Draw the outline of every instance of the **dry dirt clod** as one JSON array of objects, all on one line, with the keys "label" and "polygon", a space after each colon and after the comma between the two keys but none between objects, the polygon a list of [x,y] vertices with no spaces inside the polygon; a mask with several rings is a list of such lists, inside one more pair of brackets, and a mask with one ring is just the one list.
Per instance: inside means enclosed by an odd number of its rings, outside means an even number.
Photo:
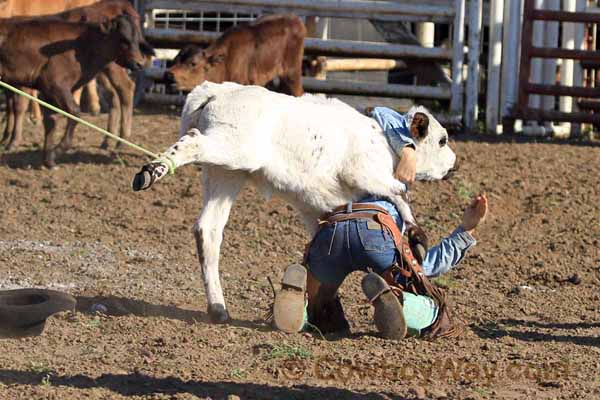
[{"label": "dry dirt clod", "polygon": [[411,394],[417,399],[425,399],[426,397],[426,393],[424,388],[420,386],[416,386],[411,389]]},{"label": "dry dirt clod", "polygon": [[447,394],[444,390],[436,388],[430,388],[432,389],[428,389],[428,393],[431,399],[446,399],[448,395]]}]

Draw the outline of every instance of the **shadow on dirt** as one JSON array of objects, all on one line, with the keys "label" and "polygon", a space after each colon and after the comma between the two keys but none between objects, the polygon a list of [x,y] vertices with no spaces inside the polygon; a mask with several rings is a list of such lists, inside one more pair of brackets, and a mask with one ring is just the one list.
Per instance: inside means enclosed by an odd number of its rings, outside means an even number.
[{"label": "shadow on dirt", "polygon": [[[570,343],[585,346],[600,347],[600,337],[594,336],[585,336],[563,335],[551,334],[535,330],[535,328],[548,329],[564,329],[569,330],[593,328],[600,326],[598,323],[586,323],[558,324],[550,323],[546,324],[542,323],[522,320],[505,319],[501,320],[497,323],[492,321],[481,324],[472,324],[471,327],[476,334],[481,338],[486,339],[497,339],[508,336],[520,340],[530,342],[541,342],[548,341]],[[516,330],[512,328],[525,328],[525,330]]]},{"label": "shadow on dirt", "polygon": [[[0,154],[0,163],[14,169],[40,169],[43,165],[43,155],[41,150],[24,150],[16,152]],[[57,165],[66,164],[111,164],[116,162],[113,154],[104,154],[92,153],[81,150],[76,150],[65,154],[57,158]]]},{"label": "shadow on dirt", "polygon": [[250,383],[241,383],[222,381],[213,382],[196,380],[184,381],[175,377],[156,378],[142,374],[133,373],[124,375],[110,374],[104,374],[96,378],[92,378],[85,375],[63,376],[55,376],[51,373],[40,373],[5,369],[1,369],[0,374],[0,382],[6,385],[42,385],[42,381],[48,382],[53,386],[65,386],[77,389],[105,388],[125,396],[142,396],[158,394],[169,395],[174,395],[178,393],[188,393],[201,398],[226,399],[228,395],[236,395],[244,399],[275,399],[334,398],[339,400],[348,399],[405,399],[394,394],[362,393],[349,390],[330,387],[317,387],[305,385],[300,385],[289,387]]},{"label": "shadow on dirt", "polygon": [[535,321],[531,321],[510,319],[504,319],[499,321],[499,323],[511,326],[519,326],[536,327],[550,329],[583,329],[600,328],[600,322],[590,322],[568,323],[547,323]]},{"label": "shadow on dirt", "polygon": [[[112,316],[117,316],[133,315],[141,317],[158,317],[182,321],[188,323],[211,323],[210,318],[206,312],[181,308],[171,305],[152,304],[145,301],[112,296],[96,296],[92,297],[76,296],[77,303],[76,310],[82,313],[91,314],[95,312],[92,307],[95,305],[102,305],[107,309],[102,313]],[[251,321],[231,319],[227,324],[232,326],[248,328],[263,331],[269,331],[270,329],[266,324],[260,321]]]}]

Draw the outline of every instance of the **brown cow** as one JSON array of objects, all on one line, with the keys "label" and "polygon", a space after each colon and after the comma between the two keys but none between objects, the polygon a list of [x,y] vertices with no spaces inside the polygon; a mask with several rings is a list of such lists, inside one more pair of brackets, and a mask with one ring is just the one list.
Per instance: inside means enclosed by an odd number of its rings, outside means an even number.
[{"label": "brown cow", "polygon": [[[119,131],[121,137],[126,138],[130,136],[131,128],[131,119],[133,111],[133,98],[135,87],[133,80],[129,78],[127,71],[112,62],[101,74],[97,77],[107,90],[111,100],[110,104],[108,124],[108,130],[115,133]],[[122,14],[130,15],[141,33],[140,17],[130,3],[125,0],[105,0],[86,7],[80,7],[57,14],[43,17],[46,19],[58,19],[76,22],[80,21],[99,23]],[[30,100],[20,96],[8,100],[7,109],[8,118],[7,125],[1,143],[7,142],[7,151],[19,145],[22,140],[23,119]],[[151,47],[145,42],[141,40],[140,44],[143,52],[148,55],[153,54]],[[36,1],[31,3],[33,10],[40,10]],[[108,148],[108,142],[106,138],[102,143],[101,148]],[[78,104],[80,90],[73,93]],[[89,87],[93,80],[85,86]]]},{"label": "brown cow", "polygon": [[[100,1],[98,0],[54,0],[50,1],[46,0],[0,0],[0,18],[8,18],[26,16],[43,16],[58,13],[73,8],[87,6]],[[93,113],[99,110],[99,101],[93,80],[87,85],[85,87],[90,98],[90,105]],[[32,105],[32,119],[35,121],[41,120],[41,111],[38,104],[34,102]],[[14,116],[7,112],[7,127],[4,134],[6,138],[8,131],[14,131]],[[25,90],[31,94],[36,95],[36,91],[29,89]],[[76,94],[78,104],[81,91]],[[18,106],[23,106],[23,103]]]},{"label": "brown cow", "polygon": [[[47,19],[19,21],[5,20],[0,22],[0,75],[4,81],[17,86],[24,86],[37,89],[47,100],[70,113],[78,115],[78,107],[73,98],[72,92],[91,80],[112,62],[116,62],[123,67],[138,70],[142,68],[144,58],[140,50],[141,35],[135,22],[129,15],[122,15],[101,24],[76,23]],[[66,132],[58,147],[51,148],[58,116],[44,108],[44,164],[49,167],[55,166],[55,157],[69,147],[72,140],[75,121],[68,120]]]},{"label": "brown cow", "polygon": [[274,15],[260,18],[250,25],[233,27],[229,29],[205,50],[192,46],[183,49],[174,60],[174,64],[165,72],[165,80],[175,82],[178,90],[191,90],[205,80],[217,83],[226,81],[263,86],[279,77],[281,92],[300,97],[303,93],[301,80],[304,43],[306,32],[304,25],[296,15]]},{"label": "brown cow", "polygon": [[0,15],[4,18],[13,16],[30,15],[46,15],[55,14],[69,9],[91,5],[99,0],[17,0],[5,0],[0,2]]}]

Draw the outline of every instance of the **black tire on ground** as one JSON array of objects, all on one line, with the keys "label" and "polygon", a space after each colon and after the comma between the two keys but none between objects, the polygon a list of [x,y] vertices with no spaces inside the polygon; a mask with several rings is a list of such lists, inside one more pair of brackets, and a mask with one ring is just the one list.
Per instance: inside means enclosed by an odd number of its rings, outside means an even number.
[{"label": "black tire on ground", "polygon": [[44,325],[47,318],[56,313],[63,311],[74,310],[76,305],[76,299],[68,294],[56,291],[43,289],[19,289],[15,290],[0,291],[0,338],[18,337],[38,335],[43,331]]}]

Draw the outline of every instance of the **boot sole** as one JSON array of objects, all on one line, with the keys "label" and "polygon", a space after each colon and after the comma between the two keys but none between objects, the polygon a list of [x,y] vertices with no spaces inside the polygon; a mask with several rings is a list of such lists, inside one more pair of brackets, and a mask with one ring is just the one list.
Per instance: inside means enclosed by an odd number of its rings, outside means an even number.
[{"label": "boot sole", "polygon": [[275,327],[283,332],[292,333],[298,332],[303,328],[304,322],[305,295],[307,276],[307,271],[303,266],[296,264],[292,264],[286,268],[282,282],[282,287],[275,297],[273,312],[273,319]]},{"label": "boot sole", "polygon": [[368,273],[362,280],[361,285],[364,293],[374,307],[374,321],[376,326],[382,337],[389,339],[402,339],[406,336],[407,330],[407,326],[404,317],[402,305],[385,280],[375,273]]}]

